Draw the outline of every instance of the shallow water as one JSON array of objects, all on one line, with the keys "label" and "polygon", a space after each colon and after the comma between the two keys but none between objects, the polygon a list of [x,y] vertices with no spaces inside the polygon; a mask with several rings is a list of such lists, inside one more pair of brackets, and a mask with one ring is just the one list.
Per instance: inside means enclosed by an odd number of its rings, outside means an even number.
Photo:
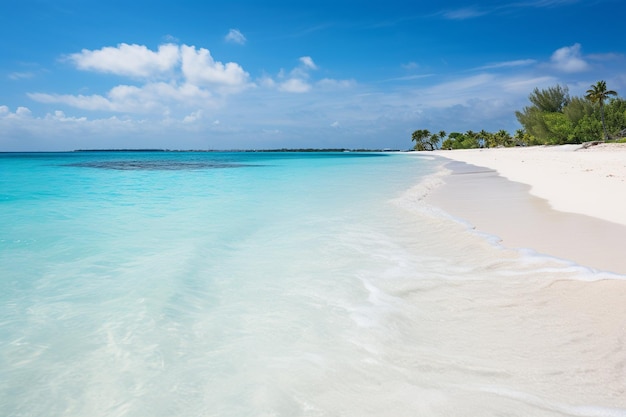
[{"label": "shallow water", "polygon": [[622,281],[597,281],[608,276],[537,254],[504,250],[421,200],[441,162],[411,154],[136,153],[0,154],[0,409],[8,416],[398,416],[433,415],[486,416],[626,416],[625,325],[620,313],[625,293]]}]

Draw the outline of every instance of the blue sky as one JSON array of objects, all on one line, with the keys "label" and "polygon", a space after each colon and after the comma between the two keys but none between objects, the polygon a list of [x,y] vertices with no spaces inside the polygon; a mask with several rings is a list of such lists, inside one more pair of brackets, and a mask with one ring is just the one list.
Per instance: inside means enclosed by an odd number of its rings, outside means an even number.
[{"label": "blue sky", "polygon": [[68,150],[90,148],[259,149],[290,147],[410,148],[411,131],[422,129],[453,131],[519,129],[514,112],[526,106],[531,90],[560,84],[569,87],[571,95],[582,95],[591,84],[602,79],[622,96],[626,90],[626,35],[621,24],[626,12],[624,0],[581,0],[451,1],[391,0],[376,2],[350,0],[201,2],[185,0],[170,1],[3,0],[0,7],[0,151]]}]

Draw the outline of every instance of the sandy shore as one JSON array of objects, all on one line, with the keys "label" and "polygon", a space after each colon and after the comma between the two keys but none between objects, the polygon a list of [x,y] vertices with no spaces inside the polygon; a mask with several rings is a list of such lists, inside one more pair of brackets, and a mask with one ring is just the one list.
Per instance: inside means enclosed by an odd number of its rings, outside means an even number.
[{"label": "sandy shore", "polygon": [[433,191],[427,199],[450,213],[467,221],[479,230],[499,237],[505,246],[528,248],[597,269],[626,274],[626,258],[623,254],[626,241],[626,145],[611,144],[582,149],[580,145],[472,150],[437,151],[433,154],[455,161],[446,165],[451,174],[445,178],[445,185]]},{"label": "sandy shore", "polygon": [[[515,392],[529,393],[557,405],[545,407],[546,415],[609,416],[625,415],[626,353],[624,349],[626,322],[623,312],[623,304],[626,297],[626,170],[626,147],[604,146],[582,151],[576,146],[434,152],[442,159],[443,186],[435,176],[425,196],[426,206],[436,206],[466,222],[480,232],[499,237],[504,247],[525,248],[551,257],[522,257],[522,262],[512,265],[509,272],[479,289],[472,286],[481,282],[478,278],[460,292],[471,307],[456,313],[469,330],[460,341],[466,343],[460,351],[473,358],[485,358],[471,363],[478,369],[503,369]],[[451,242],[448,250],[472,256],[472,247],[459,236],[459,242]],[[451,303],[451,295],[438,299],[441,305],[462,305],[461,297]],[[472,317],[474,311],[483,311],[491,305],[499,306],[477,319]],[[504,262],[504,256],[493,250],[489,255],[494,263]],[[523,264],[533,268],[527,275],[520,275]],[[426,304],[435,293],[429,293],[418,305]],[[560,388],[572,383],[581,384],[572,390]],[[575,263],[571,268],[552,257]],[[477,273],[477,278],[490,275],[486,269]],[[537,378],[543,371],[548,375],[545,379]],[[517,415],[540,415],[536,411]],[[523,381],[522,385],[512,381],[518,378]],[[500,263],[500,271],[509,267]],[[595,393],[595,397],[583,397]]]},{"label": "sandy shore", "polygon": [[560,211],[584,214],[620,224],[626,225],[626,144],[603,144],[584,149],[579,145],[569,145],[549,147],[511,148],[472,150],[438,151],[434,154],[458,161],[495,170],[501,175],[510,180],[530,185],[530,193],[547,200],[553,208]]}]

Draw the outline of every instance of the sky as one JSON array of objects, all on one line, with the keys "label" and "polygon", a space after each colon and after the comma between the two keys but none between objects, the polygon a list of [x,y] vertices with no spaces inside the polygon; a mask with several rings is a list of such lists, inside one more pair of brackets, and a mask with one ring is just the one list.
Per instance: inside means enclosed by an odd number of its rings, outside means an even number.
[{"label": "sky", "polygon": [[514,114],[528,104],[531,91],[559,85],[568,87],[570,94],[580,96],[599,79],[622,97],[626,94],[626,35],[622,23],[626,13],[624,0],[409,1],[325,0],[206,1],[58,0],[0,0],[0,151],[62,151],[80,149],[135,149],[139,148],[220,150],[296,148],[410,149],[412,132],[418,129],[452,132],[506,130],[513,134],[520,126]]}]

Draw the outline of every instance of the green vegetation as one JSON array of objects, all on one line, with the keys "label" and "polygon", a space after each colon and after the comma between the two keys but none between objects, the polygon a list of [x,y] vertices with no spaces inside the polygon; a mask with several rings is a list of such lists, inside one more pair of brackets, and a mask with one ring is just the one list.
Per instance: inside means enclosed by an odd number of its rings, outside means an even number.
[{"label": "green vegetation", "polygon": [[618,140],[626,136],[626,100],[619,98],[614,90],[607,90],[606,81],[599,81],[586,92],[585,97],[570,97],[568,88],[558,85],[542,90],[535,88],[529,96],[530,105],[515,113],[517,119],[523,128],[516,131],[514,137],[504,130],[493,133],[485,131],[475,132],[470,130],[464,133],[453,132],[448,135],[443,131],[433,134],[425,129],[415,131],[412,135],[415,150],[456,149],[484,148],[541,145],[579,144],[584,142],[610,140]]},{"label": "green vegetation", "polygon": [[607,127],[606,127],[604,111],[604,101],[608,99],[611,96],[617,96],[616,92],[612,90],[607,90],[606,86],[606,82],[602,80],[591,86],[591,89],[587,90],[585,98],[586,98],[593,103],[599,103],[601,117],[605,140],[608,139]]},{"label": "green vegetation", "polygon": [[442,140],[446,135],[446,131],[441,131],[437,134],[431,134],[428,129],[423,129],[414,131],[412,135],[412,141],[415,141],[414,149],[420,151],[432,151],[437,149],[440,140]]}]

